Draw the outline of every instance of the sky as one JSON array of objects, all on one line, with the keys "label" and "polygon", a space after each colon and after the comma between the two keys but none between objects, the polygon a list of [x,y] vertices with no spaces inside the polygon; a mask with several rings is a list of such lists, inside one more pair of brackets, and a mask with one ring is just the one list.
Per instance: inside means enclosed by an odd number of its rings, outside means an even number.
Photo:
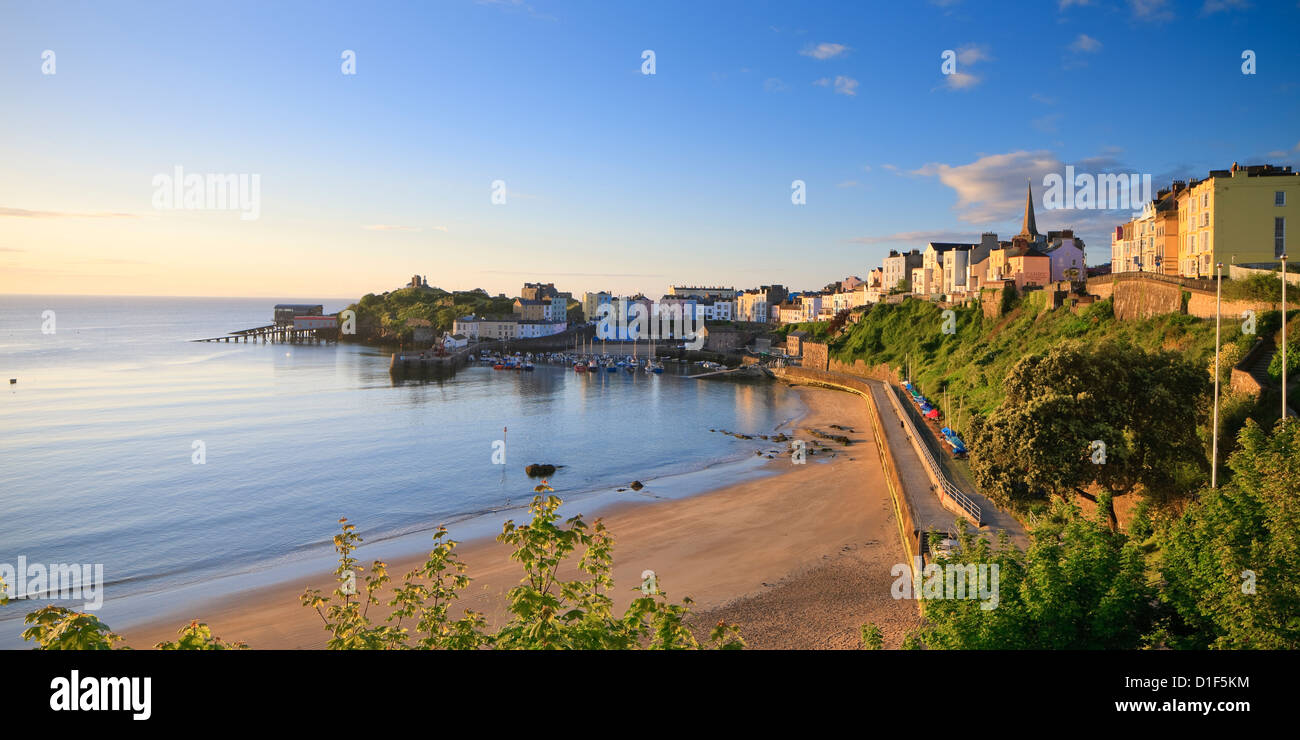
[{"label": "sky", "polygon": [[[1072,164],[1078,171],[1151,174],[1154,187],[1241,163],[1300,166],[1300,5],[1293,0],[1035,0],[1031,2],[553,2],[546,0],[383,2],[0,2],[0,293],[313,297],[350,298],[403,286],[414,273],[443,288],[516,295],[524,281],[554,282],[560,290],[663,294],[671,284],[816,288],[849,275],[864,275],[891,249],[924,248],[926,241],[974,241],[986,230],[1007,238],[1019,230],[1027,182],[1034,186],[1039,230],[1073,228],[1087,241],[1090,264],[1109,261],[1109,234],[1127,210],[1043,210],[1042,177]],[[161,199],[178,167],[185,174],[237,174],[259,183],[256,213]],[[792,203],[794,181],[802,181],[805,203]],[[1254,74],[1243,74],[1245,50],[1253,52]]]}]

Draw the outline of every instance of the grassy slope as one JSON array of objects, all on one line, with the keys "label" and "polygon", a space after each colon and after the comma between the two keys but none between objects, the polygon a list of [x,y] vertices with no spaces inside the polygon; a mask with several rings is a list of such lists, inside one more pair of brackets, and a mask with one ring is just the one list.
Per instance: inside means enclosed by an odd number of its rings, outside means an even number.
[{"label": "grassy slope", "polygon": [[[1039,316],[1044,295],[1031,292],[1013,312],[998,318],[985,318],[978,306],[955,309],[956,334],[942,334],[943,314],[936,304],[912,299],[899,304],[875,304],[863,319],[831,343],[831,356],[848,363],[860,358],[868,364],[886,363],[901,372],[905,361],[910,359],[912,379],[927,396],[941,404],[945,383],[948,391],[949,417],[957,416],[960,405],[959,431],[967,431],[971,412],[986,414],[997,406],[1003,397],[1002,380],[1016,362],[1029,354],[1044,353],[1063,340],[1101,341],[1119,338],[1146,350],[1165,349],[1176,351],[1208,369],[1213,359],[1214,323],[1174,313],[1138,321],[1116,321],[1109,301],[1098,302],[1076,315],[1064,308]],[[1242,334],[1240,321],[1223,321],[1223,344],[1238,343],[1247,350],[1255,337]]]},{"label": "grassy slope", "polygon": [[493,298],[476,291],[449,293],[440,289],[422,290],[409,288],[389,292],[383,295],[368,294],[350,308],[357,311],[360,340],[408,338],[411,330],[405,324],[406,319],[419,318],[431,321],[436,335],[451,329],[454,319],[469,314],[510,316],[514,299]]}]

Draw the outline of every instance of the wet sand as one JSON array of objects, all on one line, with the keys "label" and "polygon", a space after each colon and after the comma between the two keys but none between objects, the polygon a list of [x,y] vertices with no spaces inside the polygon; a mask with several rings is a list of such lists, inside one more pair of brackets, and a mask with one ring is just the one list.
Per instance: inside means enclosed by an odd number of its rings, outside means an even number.
[{"label": "wet sand", "polygon": [[[813,440],[804,427],[847,436],[853,441],[847,448],[828,440],[801,466],[782,453],[764,465],[773,474],[684,499],[655,501],[653,480],[641,493],[626,492],[630,500],[599,512],[614,539],[614,607],[618,614],[631,602],[644,570],[654,570],[660,587],[675,601],[689,595],[696,603],[690,623],[700,638],[720,619],[737,625],[750,648],[857,648],[861,624],[873,621],[884,631],[886,648],[898,647],[906,631],[921,625],[915,602],[890,597],[891,567],[906,560],[872,434],[867,403],[856,395],[833,390],[799,387],[809,413],[795,425],[798,439]],[[216,635],[257,648],[322,649],[328,636],[317,613],[300,605],[299,596],[307,585],[328,592],[336,585],[328,572],[306,581],[270,586],[201,606],[201,613],[179,613],[122,631],[129,645],[142,649],[173,638],[177,629],[195,618],[208,623]],[[473,578],[460,603],[485,614],[494,627],[505,623],[505,592],[519,582],[522,567],[509,559],[510,548],[492,539],[463,542],[457,549]],[[389,560],[389,573],[396,580],[425,559],[422,554]],[[831,423],[849,427],[852,432],[830,429]],[[356,555],[368,565],[364,544]]]}]

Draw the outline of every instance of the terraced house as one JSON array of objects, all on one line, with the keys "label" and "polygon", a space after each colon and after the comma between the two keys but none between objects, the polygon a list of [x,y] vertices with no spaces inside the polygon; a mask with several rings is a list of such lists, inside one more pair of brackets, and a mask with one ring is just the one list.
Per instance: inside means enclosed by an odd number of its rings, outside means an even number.
[{"label": "terraced house", "polygon": [[1205,180],[1191,181],[1177,196],[1179,274],[1184,277],[1199,278],[1213,277],[1215,263],[1246,265],[1275,264],[1287,248],[1290,231],[1300,219],[1300,173],[1293,172],[1290,166],[1256,165],[1240,167],[1235,162],[1229,170],[1213,170]]}]

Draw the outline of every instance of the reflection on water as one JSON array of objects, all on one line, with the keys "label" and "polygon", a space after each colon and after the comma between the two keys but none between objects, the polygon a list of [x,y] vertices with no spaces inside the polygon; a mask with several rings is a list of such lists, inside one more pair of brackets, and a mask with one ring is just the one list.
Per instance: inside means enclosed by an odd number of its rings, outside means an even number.
[{"label": "reflection on water", "polygon": [[[563,466],[551,480],[558,494],[570,500],[621,485],[753,456],[757,444],[707,431],[714,427],[761,435],[798,413],[798,399],[778,385],[694,381],[673,373],[579,373],[540,364],[534,372],[497,371],[473,364],[444,377],[392,381],[386,353],[358,346],[193,343],[186,340],[267,323],[273,300],[153,299],[7,296],[0,301],[0,338],[5,376],[19,378],[0,405],[0,563],[24,555],[31,561],[101,563],[116,595],[279,563],[326,549],[339,516],[348,516],[369,541],[492,511],[530,495],[534,483],[523,474],[524,465],[536,462]],[[58,333],[40,334],[40,314],[47,309],[58,311]],[[506,438],[506,465],[492,464],[492,444]],[[204,442],[206,462],[192,463],[193,442]],[[346,303],[316,300],[332,311]]]}]

